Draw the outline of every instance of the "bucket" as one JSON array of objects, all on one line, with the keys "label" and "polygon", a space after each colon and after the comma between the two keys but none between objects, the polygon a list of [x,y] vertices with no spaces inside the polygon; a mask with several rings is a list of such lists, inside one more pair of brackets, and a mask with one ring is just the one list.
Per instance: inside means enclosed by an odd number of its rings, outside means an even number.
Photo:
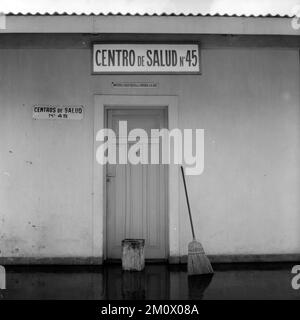
[{"label": "bucket", "polygon": [[145,263],[144,246],[145,248],[145,239],[124,239],[122,242],[122,269],[128,271],[141,271],[144,269]]}]

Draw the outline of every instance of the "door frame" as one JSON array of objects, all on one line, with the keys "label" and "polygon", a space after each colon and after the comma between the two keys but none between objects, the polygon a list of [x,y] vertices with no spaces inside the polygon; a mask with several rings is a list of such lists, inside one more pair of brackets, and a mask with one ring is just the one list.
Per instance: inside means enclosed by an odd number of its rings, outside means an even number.
[{"label": "door frame", "polygon": [[[98,164],[96,160],[96,151],[100,144],[96,140],[97,132],[105,127],[106,123],[105,114],[110,107],[117,108],[144,107],[142,108],[161,107],[165,107],[167,110],[168,129],[171,130],[178,127],[178,97],[161,95],[152,96],[136,95],[94,95],[94,148],[93,161],[94,161],[93,184],[93,257],[101,258],[102,262],[106,257],[106,166]],[[179,166],[171,163],[168,167],[168,202],[167,206],[168,210],[167,214],[168,238],[167,242],[168,246],[167,250],[169,263],[179,263],[180,252],[179,237]]]}]

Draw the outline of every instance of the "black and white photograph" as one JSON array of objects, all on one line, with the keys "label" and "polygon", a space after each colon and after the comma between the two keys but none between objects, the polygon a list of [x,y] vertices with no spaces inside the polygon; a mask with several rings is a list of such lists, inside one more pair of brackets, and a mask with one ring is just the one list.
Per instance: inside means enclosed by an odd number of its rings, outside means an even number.
[{"label": "black and white photograph", "polygon": [[300,300],[300,0],[110,0],[0,0],[0,311],[6,305],[15,310],[13,303],[25,300],[29,303],[57,301],[90,301],[95,313],[85,319],[173,317],[201,317],[202,300]]}]

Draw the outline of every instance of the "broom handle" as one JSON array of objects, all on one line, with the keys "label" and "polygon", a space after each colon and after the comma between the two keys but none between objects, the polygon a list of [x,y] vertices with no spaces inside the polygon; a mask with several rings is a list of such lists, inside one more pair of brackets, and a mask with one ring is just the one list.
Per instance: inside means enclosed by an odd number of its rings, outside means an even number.
[{"label": "broom handle", "polygon": [[186,198],[188,209],[192,232],[193,240],[195,240],[195,236],[193,224],[191,212],[189,200],[187,190],[185,178],[184,170],[182,166],[181,165],[181,169],[183,180],[184,186]]}]

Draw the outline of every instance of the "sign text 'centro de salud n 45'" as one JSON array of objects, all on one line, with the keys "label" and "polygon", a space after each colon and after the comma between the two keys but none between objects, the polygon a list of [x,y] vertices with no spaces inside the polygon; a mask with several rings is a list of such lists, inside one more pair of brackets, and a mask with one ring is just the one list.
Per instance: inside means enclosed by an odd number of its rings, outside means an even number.
[{"label": "sign text 'centro de salud n 45'", "polygon": [[199,44],[93,44],[93,73],[156,73],[160,74],[179,73],[200,73],[200,59]]}]

